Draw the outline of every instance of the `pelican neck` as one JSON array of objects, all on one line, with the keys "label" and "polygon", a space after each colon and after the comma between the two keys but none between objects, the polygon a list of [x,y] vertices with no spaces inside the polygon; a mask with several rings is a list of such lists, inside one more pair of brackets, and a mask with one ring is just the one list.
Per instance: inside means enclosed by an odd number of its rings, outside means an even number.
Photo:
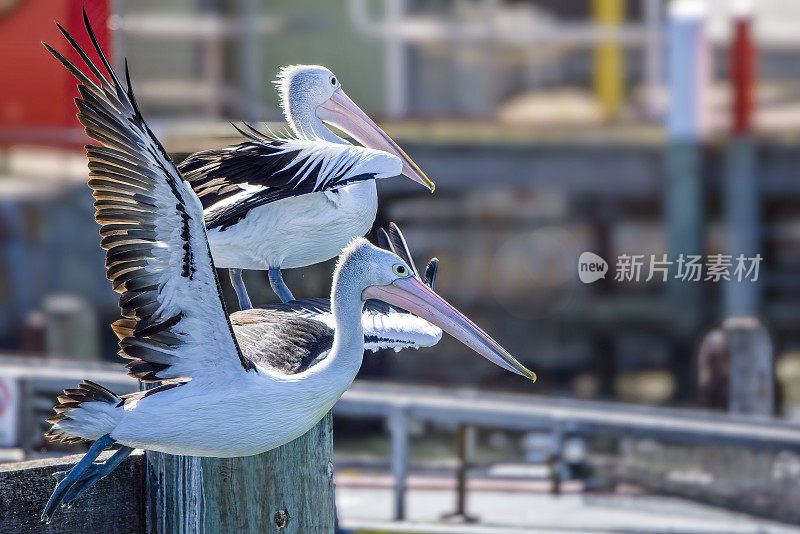
[{"label": "pelican neck", "polygon": [[297,136],[301,138],[311,138],[316,137],[326,141],[341,144],[348,144],[345,140],[334,134],[322,120],[318,118],[314,112],[309,110],[305,110],[299,111],[290,109],[289,118],[289,122],[292,129]]}]

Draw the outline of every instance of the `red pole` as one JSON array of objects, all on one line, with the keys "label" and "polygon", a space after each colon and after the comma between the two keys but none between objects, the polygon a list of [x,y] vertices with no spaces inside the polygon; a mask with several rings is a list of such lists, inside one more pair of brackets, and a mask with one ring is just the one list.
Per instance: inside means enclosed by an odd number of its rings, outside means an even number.
[{"label": "red pole", "polygon": [[111,0],[29,0],[18,2],[6,2],[0,0],[0,4],[9,8],[0,8],[0,146],[19,144],[35,144],[82,147],[89,139],[83,133],[83,128],[75,117],[77,111],[72,98],[79,96],[75,79],[41,46],[43,41],[53,46],[86,72],[79,57],[56,27],[55,22],[61,23],[94,58],[94,50],[83,26],[81,7],[85,7],[101,46],[111,60],[111,35],[107,22],[110,14]]},{"label": "red pole", "polygon": [[752,39],[751,26],[752,17],[745,15],[738,15],[734,20],[734,33],[732,46],[730,52],[731,83],[733,92],[732,109],[732,130],[734,134],[751,134],[754,106],[754,98],[756,70],[756,53],[754,44]]}]

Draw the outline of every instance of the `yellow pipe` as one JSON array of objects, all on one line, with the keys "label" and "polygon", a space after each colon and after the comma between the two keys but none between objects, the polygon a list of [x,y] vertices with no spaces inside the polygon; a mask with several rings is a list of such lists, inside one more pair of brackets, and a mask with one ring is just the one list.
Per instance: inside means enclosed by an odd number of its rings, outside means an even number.
[{"label": "yellow pipe", "polygon": [[[600,104],[603,115],[606,120],[613,119],[618,116],[622,103],[624,87],[623,58],[621,46],[611,41],[605,41],[597,45],[594,55],[594,92]],[[599,27],[607,29],[619,28],[624,17],[625,9],[625,0],[592,0],[592,16],[594,21]]]}]

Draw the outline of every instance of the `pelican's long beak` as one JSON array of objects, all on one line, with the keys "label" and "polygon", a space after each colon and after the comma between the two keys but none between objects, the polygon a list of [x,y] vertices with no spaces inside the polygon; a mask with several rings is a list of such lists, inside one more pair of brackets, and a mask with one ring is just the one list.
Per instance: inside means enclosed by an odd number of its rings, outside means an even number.
[{"label": "pelican's long beak", "polygon": [[316,108],[317,117],[341,129],[350,135],[366,147],[385,151],[394,154],[402,160],[402,174],[428,188],[432,193],[435,189],[434,183],[428,178],[402,149],[347,96],[342,89],[338,87],[331,97]]},{"label": "pelican's long beak", "polygon": [[475,324],[418,279],[413,277],[399,279],[388,285],[367,287],[362,294],[363,299],[371,298],[380,300],[402,308],[425,319],[441,328],[489,360],[501,367],[535,381],[536,375],[525,367]]}]

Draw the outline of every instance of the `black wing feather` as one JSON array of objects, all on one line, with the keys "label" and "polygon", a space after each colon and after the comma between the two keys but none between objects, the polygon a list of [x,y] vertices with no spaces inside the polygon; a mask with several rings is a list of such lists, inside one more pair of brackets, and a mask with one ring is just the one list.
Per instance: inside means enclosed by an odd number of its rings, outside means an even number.
[{"label": "black wing feather", "polygon": [[[309,193],[335,189],[352,183],[376,178],[376,172],[365,172],[348,176],[354,165],[343,165],[319,181],[323,163],[322,159],[314,163],[303,157],[300,149],[292,149],[292,143],[299,140],[272,137],[245,123],[250,132],[234,126],[247,140],[229,148],[201,151],[187,157],[178,167],[199,197],[206,213],[206,225],[208,229],[218,228],[223,230],[239,221],[253,208],[283,199]],[[262,189],[235,203],[226,205],[214,210],[207,210],[221,201],[245,191],[244,185],[258,186]]]}]

